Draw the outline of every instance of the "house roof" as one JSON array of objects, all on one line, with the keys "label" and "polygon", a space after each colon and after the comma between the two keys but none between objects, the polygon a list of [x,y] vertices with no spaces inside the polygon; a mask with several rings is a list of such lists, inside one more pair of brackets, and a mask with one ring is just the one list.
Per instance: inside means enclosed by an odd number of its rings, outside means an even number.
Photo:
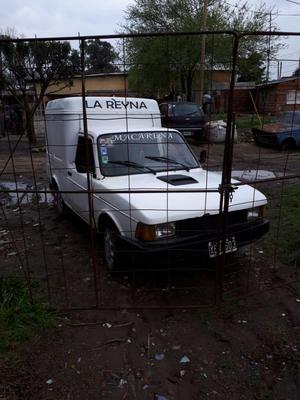
[{"label": "house roof", "polygon": [[[105,73],[101,73],[85,74],[85,78],[94,77],[112,76],[121,76],[128,75],[128,73],[126,72],[110,72]],[[74,78],[81,78],[82,75],[81,74],[78,74],[74,75]]]},{"label": "house roof", "polygon": [[256,85],[256,87],[263,87],[267,86],[276,85],[278,84],[300,79],[300,77],[294,76],[290,77],[284,77],[280,79],[274,80],[273,80],[259,84]]}]

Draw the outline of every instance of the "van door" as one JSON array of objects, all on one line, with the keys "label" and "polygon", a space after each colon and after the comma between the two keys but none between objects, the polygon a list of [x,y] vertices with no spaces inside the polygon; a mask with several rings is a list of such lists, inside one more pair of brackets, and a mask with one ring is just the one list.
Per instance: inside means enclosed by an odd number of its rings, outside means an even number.
[{"label": "van door", "polygon": [[[93,151],[93,146],[91,138],[85,139],[84,135],[79,135],[77,144],[75,160],[75,168],[68,170],[67,176],[68,182],[68,191],[74,191],[75,193],[69,194],[68,202],[70,206],[81,218],[87,222],[89,222],[89,208],[88,185],[88,175],[89,173],[90,185],[90,189],[93,190],[93,176],[95,173],[95,163]],[[85,193],[77,193],[82,190]]]}]

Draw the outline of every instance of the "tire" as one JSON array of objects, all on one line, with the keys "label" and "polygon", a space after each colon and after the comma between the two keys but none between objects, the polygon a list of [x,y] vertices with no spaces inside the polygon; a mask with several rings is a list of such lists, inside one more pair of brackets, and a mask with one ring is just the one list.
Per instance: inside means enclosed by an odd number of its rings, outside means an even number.
[{"label": "tire", "polygon": [[107,222],[103,232],[103,247],[105,264],[110,272],[114,272],[117,270],[119,270],[121,265],[120,240],[118,237],[118,230],[112,222]]},{"label": "tire", "polygon": [[53,190],[54,204],[55,209],[58,215],[63,216],[67,213],[66,212],[67,207],[58,188],[56,184],[52,185]]},{"label": "tire", "polygon": [[284,140],[282,144],[280,146],[281,151],[286,151],[291,150],[295,147],[295,143],[294,143],[293,139],[287,139],[285,140]]}]

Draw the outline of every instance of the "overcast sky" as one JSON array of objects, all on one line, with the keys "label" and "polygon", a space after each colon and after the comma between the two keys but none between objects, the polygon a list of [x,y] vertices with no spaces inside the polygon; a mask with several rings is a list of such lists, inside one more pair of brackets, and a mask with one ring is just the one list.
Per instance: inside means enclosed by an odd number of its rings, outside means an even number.
[{"label": "overcast sky", "polygon": [[[124,11],[127,5],[134,2],[134,0],[64,0],[0,0],[1,11],[0,16],[0,26],[2,30],[8,28],[15,28],[18,34],[22,34],[26,37],[33,37],[36,35],[39,37],[78,35],[79,31],[81,35],[112,34],[122,31],[121,26],[124,16]],[[283,0],[266,0],[264,3],[269,7],[275,8],[274,13],[279,12],[271,17],[281,31],[300,31],[300,3],[299,5]],[[300,54],[300,35],[299,37],[287,40],[288,47],[280,52],[279,57],[297,60]],[[288,74],[294,70],[297,66],[297,61],[285,61],[283,67],[284,73]],[[248,3],[252,5],[260,3],[258,0],[249,0]],[[238,0],[227,0],[233,4],[238,3]],[[300,0],[294,0],[300,2]]]}]

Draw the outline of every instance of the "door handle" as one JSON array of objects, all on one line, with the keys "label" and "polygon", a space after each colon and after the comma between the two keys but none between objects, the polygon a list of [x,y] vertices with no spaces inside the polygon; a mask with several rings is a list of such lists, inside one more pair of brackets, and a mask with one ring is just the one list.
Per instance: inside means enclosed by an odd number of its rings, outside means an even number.
[{"label": "door handle", "polygon": [[70,171],[68,171],[68,175],[71,176],[72,176],[72,172]]}]

